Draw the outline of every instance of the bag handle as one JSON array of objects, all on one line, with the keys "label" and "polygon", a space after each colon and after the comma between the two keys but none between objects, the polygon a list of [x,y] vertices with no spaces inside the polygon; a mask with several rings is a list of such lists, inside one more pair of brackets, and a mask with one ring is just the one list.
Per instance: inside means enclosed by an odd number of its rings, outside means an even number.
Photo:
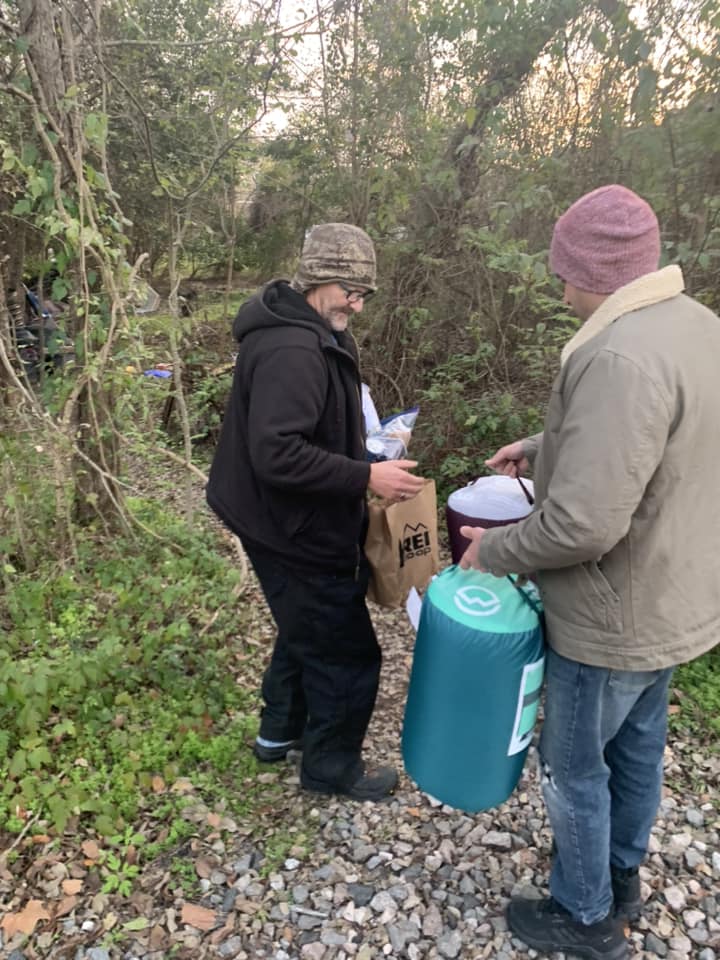
[{"label": "bag handle", "polygon": [[519,474],[516,478],[529,504],[533,506],[535,501],[534,497],[526,486],[523,482]]}]

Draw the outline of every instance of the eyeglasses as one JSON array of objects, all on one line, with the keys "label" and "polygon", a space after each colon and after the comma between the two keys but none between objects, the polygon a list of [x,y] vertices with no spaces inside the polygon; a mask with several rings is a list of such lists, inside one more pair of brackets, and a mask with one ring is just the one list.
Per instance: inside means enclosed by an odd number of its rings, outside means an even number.
[{"label": "eyeglasses", "polygon": [[365,291],[353,288],[344,283],[345,282],[338,281],[338,286],[344,291],[347,302],[352,303],[364,302],[371,298],[373,294],[373,291]]}]

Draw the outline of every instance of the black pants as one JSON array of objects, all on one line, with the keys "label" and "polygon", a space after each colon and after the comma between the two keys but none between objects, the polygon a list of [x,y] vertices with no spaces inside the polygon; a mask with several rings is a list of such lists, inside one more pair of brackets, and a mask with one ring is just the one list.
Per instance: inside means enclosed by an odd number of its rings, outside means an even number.
[{"label": "black pants", "polygon": [[347,787],[362,774],[361,748],[376,698],[382,657],[365,601],[370,571],[363,556],[358,576],[305,571],[289,567],[272,554],[245,547],[269,604],[278,632],[272,656],[262,682],[263,709],[259,736],[280,742],[303,737],[302,783],[306,786]]}]

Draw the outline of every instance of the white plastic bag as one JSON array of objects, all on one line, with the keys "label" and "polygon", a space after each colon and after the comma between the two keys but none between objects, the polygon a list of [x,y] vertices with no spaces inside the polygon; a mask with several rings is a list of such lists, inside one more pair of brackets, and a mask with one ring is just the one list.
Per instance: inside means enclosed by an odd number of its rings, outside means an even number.
[{"label": "white plastic bag", "polygon": [[372,458],[378,460],[386,460],[403,459],[407,456],[412,430],[419,412],[419,407],[414,407],[380,421],[380,428],[368,434],[367,443],[367,449]]}]

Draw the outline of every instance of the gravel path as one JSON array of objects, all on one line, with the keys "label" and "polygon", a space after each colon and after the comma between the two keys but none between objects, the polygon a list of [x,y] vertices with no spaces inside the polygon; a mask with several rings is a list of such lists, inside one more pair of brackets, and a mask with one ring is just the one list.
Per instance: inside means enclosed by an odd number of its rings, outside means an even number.
[{"label": "gravel path", "polygon": [[[66,957],[70,960],[164,960],[168,958],[273,958],[277,960],[370,960],[374,958],[471,958],[475,960],[538,957],[508,934],[503,912],[511,894],[525,890],[542,896],[548,869],[551,838],[534,771],[533,748],[522,779],[509,801],[494,811],[470,816],[429,801],[405,775],[394,798],[380,805],[313,796],[299,791],[296,766],[288,761],[259,775],[284,787],[271,822],[288,830],[289,842],[278,869],[267,871],[263,843],[242,829],[214,842],[203,856],[202,899],[195,903],[214,917],[204,928],[202,909],[196,926],[186,912],[180,889],[168,900],[172,885],[146,891],[146,915],[156,914],[151,927],[138,933],[132,947],[79,946],[69,953],[53,948],[50,953],[3,953],[14,960],[38,956]],[[718,807],[720,757],[689,742],[673,741],[666,754],[667,785],[647,864],[641,869],[646,915],[629,931],[633,956],[674,960],[718,960],[720,956],[720,819]],[[380,696],[366,743],[369,758],[401,766],[399,748],[402,714],[414,636],[404,613],[372,609],[385,654]],[[257,612],[258,634],[270,638],[272,628],[262,607]],[[98,923],[103,923],[101,904],[97,904]]]},{"label": "gravel path", "polygon": [[[318,827],[310,848],[291,849],[280,870],[263,877],[261,849],[235,850],[209,891],[211,900],[228,905],[234,898],[234,932],[211,953],[220,957],[331,960],[384,958],[518,958],[539,956],[508,935],[503,911],[511,894],[525,889],[542,895],[548,868],[551,837],[540,797],[531,751],[523,778],[509,801],[496,810],[471,816],[432,803],[404,775],[395,798],[380,805],[321,798],[300,792],[295,768],[291,762],[276,768],[285,786],[286,807],[278,813],[288,824],[310,822]],[[634,955],[672,960],[715,960],[720,957],[720,858],[718,794],[720,759],[689,743],[673,742],[666,752],[667,785],[647,865],[642,868],[643,892],[648,902],[645,916],[630,932]],[[367,756],[402,767],[399,750],[402,715],[414,637],[404,613],[372,608],[385,655],[380,695],[367,740]]]}]

